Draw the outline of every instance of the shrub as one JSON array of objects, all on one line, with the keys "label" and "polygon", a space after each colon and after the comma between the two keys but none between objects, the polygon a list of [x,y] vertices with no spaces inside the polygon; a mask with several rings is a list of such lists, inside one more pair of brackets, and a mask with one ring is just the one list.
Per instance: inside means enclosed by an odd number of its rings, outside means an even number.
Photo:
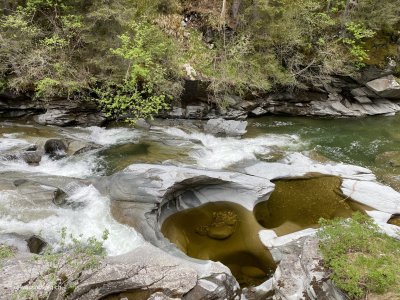
[{"label": "shrub", "polygon": [[[101,260],[105,255],[105,251],[103,247],[103,243],[108,237],[107,229],[103,234],[103,240],[100,241],[93,237],[89,238],[84,242],[71,235],[67,236],[66,228],[61,229],[61,238],[59,246],[57,249],[47,246],[43,254],[33,256],[36,265],[35,269],[39,270],[37,275],[33,277],[18,291],[14,295],[13,299],[48,299],[53,293],[57,293],[58,299],[65,299],[69,294],[73,293],[77,284],[85,280],[83,272],[89,270],[99,267]],[[71,240],[67,244],[67,238]]]},{"label": "shrub", "polygon": [[318,234],[320,241],[320,249],[327,267],[332,271],[331,278],[336,285],[345,292],[353,299],[357,299],[365,297],[368,293],[380,293],[391,292],[400,297],[400,273],[398,270],[400,263],[400,241],[388,236],[380,231],[378,226],[367,216],[358,212],[350,219],[320,220],[321,229]]}]

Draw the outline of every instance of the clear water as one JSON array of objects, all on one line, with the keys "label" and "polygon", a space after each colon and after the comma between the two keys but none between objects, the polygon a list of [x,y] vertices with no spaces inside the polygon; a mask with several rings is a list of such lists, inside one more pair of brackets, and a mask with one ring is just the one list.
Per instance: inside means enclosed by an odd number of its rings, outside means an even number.
[{"label": "clear water", "polygon": [[393,164],[391,160],[386,159],[385,153],[390,152],[389,156],[393,159],[400,159],[400,115],[386,117],[369,117],[354,119],[321,119],[297,117],[264,117],[251,120],[246,137],[253,137],[267,133],[297,135],[302,142],[300,151],[313,151],[309,154],[315,158],[321,160],[325,159],[362,166],[373,170],[380,180],[398,190],[400,190],[400,165]]},{"label": "clear water", "polygon": [[[0,233],[40,234],[57,244],[58,229],[64,226],[73,233],[99,237],[106,228],[110,230],[110,241],[106,245],[110,255],[120,254],[134,248],[143,241],[133,228],[129,228],[114,221],[110,214],[109,199],[102,196],[92,187],[84,192],[78,189],[71,193],[71,199],[79,199],[84,205],[78,208],[60,208],[51,203],[43,204],[38,211],[29,200],[11,191],[2,181],[12,174],[32,178],[39,176],[74,178],[84,179],[93,176],[109,175],[121,170],[134,163],[164,163],[195,166],[210,169],[227,169],[258,160],[278,160],[293,152],[301,152],[317,160],[327,160],[340,161],[370,168],[377,174],[380,180],[400,191],[400,168],[396,159],[400,159],[400,115],[392,117],[373,117],[357,119],[319,119],[284,117],[266,117],[249,120],[248,133],[242,138],[230,138],[216,137],[206,134],[192,126],[160,126],[149,131],[136,129],[115,125],[111,128],[90,127],[86,128],[62,128],[47,126],[41,126],[29,121],[0,121]],[[48,138],[59,138],[80,140],[99,144],[103,148],[56,161],[45,156],[38,166],[29,165],[22,161],[1,159],[5,155],[23,150],[33,144],[42,147]]]}]

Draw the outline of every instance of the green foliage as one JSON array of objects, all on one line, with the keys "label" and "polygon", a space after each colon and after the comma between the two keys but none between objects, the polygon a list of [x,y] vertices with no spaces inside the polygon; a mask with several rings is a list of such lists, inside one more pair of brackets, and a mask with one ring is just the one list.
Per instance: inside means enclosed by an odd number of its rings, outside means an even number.
[{"label": "green foliage", "polygon": [[318,234],[320,241],[320,248],[324,258],[326,265],[332,272],[331,278],[337,286],[347,293],[351,298],[356,299],[363,298],[369,293],[380,293],[391,292],[400,297],[400,274],[397,269],[400,263],[400,241],[388,236],[380,231],[378,226],[369,217],[358,212],[350,219],[321,220],[320,224],[322,227]]},{"label": "green foliage", "polygon": [[13,251],[10,247],[6,245],[0,244],[0,265],[2,260],[9,258],[13,256]]},{"label": "green foliage", "polygon": [[97,90],[100,97],[100,102],[108,115],[114,117],[123,116],[130,121],[134,121],[140,118],[147,118],[156,114],[161,110],[168,108],[168,100],[180,93],[179,89],[174,91],[174,82],[170,81],[168,77],[173,72],[172,67],[169,68],[164,64],[170,54],[174,54],[173,44],[165,37],[161,30],[145,21],[140,22],[133,22],[130,26],[130,32],[119,35],[120,43],[120,47],[111,49],[111,53],[122,59],[127,66],[125,77],[121,83],[112,84]]},{"label": "green foliage", "polygon": [[[236,17],[232,14],[233,0],[226,0],[226,11],[221,12],[222,3],[218,0],[188,1],[184,0],[115,0],[103,1],[85,0],[28,0],[24,1],[6,1],[0,8],[0,78],[5,78],[9,89],[19,92],[34,93],[36,98],[49,100],[63,97],[71,100],[81,98],[99,100],[108,116],[133,120],[140,117],[150,117],[167,107],[172,100],[179,98],[182,88],[183,73],[182,66],[188,63],[196,71],[198,78],[209,81],[215,99],[224,99],[224,94],[233,93],[252,97],[264,94],[272,89],[290,89],[307,86],[311,82],[322,81],[330,74],[349,75],[366,64],[384,65],[388,55],[396,54],[400,28],[400,5],[391,0],[360,0],[356,1],[336,0],[241,0]],[[185,26],[181,25],[184,12],[197,12],[196,17]],[[373,54],[383,40],[386,50],[368,60],[368,53]],[[375,43],[374,31],[380,34],[380,43]]]},{"label": "green foliage", "polygon": [[349,46],[350,49],[350,53],[354,56],[355,60],[355,65],[359,68],[364,67],[365,65],[364,61],[368,59],[368,55],[367,51],[364,47],[365,43],[364,39],[373,37],[375,34],[374,30],[367,29],[361,24],[357,24],[353,22],[346,23],[346,30],[350,33],[350,37],[343,38],[343,43]]},{"label": "green foliage", "polygon": [[94,269],[100,266],[101,260],[105,255],[105,251],[103,247],[103,242],[108,239],[108,230],[103,233],[102,242],[93,237],[88,238],[85,242],[81,241],[82,237],[79,239],[71,235],[67,236],[66,228],[63,228],[60,233],[60,240],[58,249],[47,246],[43,254],[34,256],[34,259],[38,273],[37,277],[33,278],[14,295],[14,299],[47,299],[52,293],[56,292],[59,299],[66,297],[74,291],[77,284],[84,280],[82,277],[84,271]]}]

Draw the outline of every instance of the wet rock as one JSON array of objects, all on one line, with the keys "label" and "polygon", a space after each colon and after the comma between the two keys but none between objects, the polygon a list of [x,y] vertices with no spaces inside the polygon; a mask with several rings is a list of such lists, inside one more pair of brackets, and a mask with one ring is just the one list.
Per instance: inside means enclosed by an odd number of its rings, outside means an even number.
[{"label": "wet rock", "polygon": [[206,278],[199,280],[197,285],[190,291],[182,297],[183,300],[200,299],[228,299],[237,300],[241,299],[240,294],[237,290],[231,288],[237,284],[232,276],[224,274],[220,274],[215,276],[210,276]]},{"label": "wet rock", "polygon": [[216,226],[210,227],[207,233],[207,236],[213,239],[219,240],[223,240],[228,238],[235,232],[235,228],[233,226],[223,225],[220,225]]},{"label": "wet rock", "polygon": [[85,111],[85,108],[79,109],[75,108],[74,110],[64,109],[58,108],[56,104],[53,105],[57,108],[48,109],[44,114],[35,116],[34,119],[38,124],[45,125],[68,126],[99,126],[103,124],[106,119],[103,114],[97,111]]},{"label": "wet rock", "polygon": [[34,235],[27,239],[27,245],[31,253],[37,254],[41,253],[43,249],[47,246],[47,244],[41,237]]},{"label": "wet rock", "polygon": [[207,114],[208,110],[208,107],[205,105],[188,105],[186,108],[185,117],[189,119],[204,119]]},{"label": "wet rock", "polygon": [[28,152],[24,152],[21,154],[21,158],[27,163],[31,165],[38,165],[40,162],[42,158],[42,153],[38,151],[30,151]]},{"label": "wet rock", "polygon": [[58,139],[51,139],[47,140],[44,146],[44,150],[46,154],[48,154],[51,158],[58,159],[59,159],[66,156],[67,147],[66,143],[62,140]]},{"label": "wet rock", "polygon": [[61,189],[57,188],[53,193],[53,203],[59,206],[62,206],[68,203],[66,201],[67,199],[67,194],[63,191]]},{"label": "wet rock", "polygon": [[389,98],[400,99],[400,85],[396,78],[392,75],[389,75],[384,77],[373,80],[366,83],[366,85],[369,89],[383,98]]},{"label": "wet rock", "polygon": [[212,119],[208,121],[207,122],[204,126],[205,133],[206,132],[207,132],[217,136],[240,136],[246,133],[247,121],[223,120],[225,119],[220,118],[218,119]]},{"label": "wet rock", "polygon": [[68,141],[68,144],[66,152],[69,155],[78,155],[92,150],[99,149],[103,146],[98,145],[94,143],[84,141],[72,140],[73,141]]},{"label": "wet rock", "polygon": [[24,150],[27,151],[34,151],[38,150],[38,146],[34,144],[29,146]]},{"label": "wet rock", "polygon": [[191,189],[196,197],[189,197],[184,201],[194,201],[198,205],[209,202],[230,200],[231,202],[238,203],[252,211],[254,202],[272,192],[274,185],[265,179],[233,172],[215,171],[164,165],[139,164],[135,164],[130,166],[123,171],[108,177],[102,177],[94,180],[95,187],[101,192],[109,195],[112,200],[129,201],[143,203],[160,203],[164,201],[168,201],[174,194],[181,194],[188,189]]},{"label": "wet rock", "polygon": [[255,109],[251,111],[251,115],[257,116],[261,116],[267,113],[267,111],[261,107],[259,107],[255,108]]},{"label": "wet rock", "polygon": [[137,128],[149,130],[151,128],[151,124],[149,123],[144,119],[140,119],[135,122],[135,127]]}]

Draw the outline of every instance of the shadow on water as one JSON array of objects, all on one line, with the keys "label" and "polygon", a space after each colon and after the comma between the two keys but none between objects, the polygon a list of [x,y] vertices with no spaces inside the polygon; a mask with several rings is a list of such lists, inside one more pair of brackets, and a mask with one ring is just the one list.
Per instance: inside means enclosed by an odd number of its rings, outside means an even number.
[{"label": "shadow on water", "polygon": [[252,286],[260,284],[272,276],[276,266],[269,251],[263,246],[258,236],[258,232],[263,229],[254,218],[252,213],[240,205],[229,202],[215,202],[204,204],[198,207],[185,210],[178,212],[166,219],[162,225],[162,232],[170,241],[174,243],[185,253],[189,256],[200,259],[218,261],[229,267],[235,277],[241,286]]}]

